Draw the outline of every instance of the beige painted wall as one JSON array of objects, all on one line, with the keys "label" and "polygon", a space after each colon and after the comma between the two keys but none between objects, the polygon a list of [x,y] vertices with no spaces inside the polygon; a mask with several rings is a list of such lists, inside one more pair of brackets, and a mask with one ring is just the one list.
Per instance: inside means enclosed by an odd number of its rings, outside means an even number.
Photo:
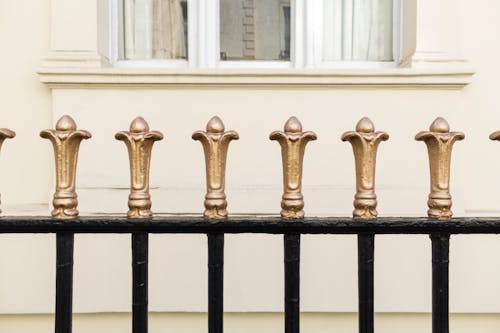
[{"label": "beige painted wall", "polygon": [[[50,0],[32,0],[28,11],[26,2],[20,1],[1,0],[0,5],[0,39],[2,43],[0,59],[0,126],[14,129],[17,133],[17,138],[4,142],[0,159],[1,167],[0,177],[2,200],[2,209],[7,213],[29,214],[33,211],[45,210],[49,196],[48,189],[52,181],[51,168],[51,152],[45,142],[41,141],[38,134],[41,128],[50,126],[52,119],[50,90],[38,81],[36,71],[43,58],[48,54],[49,42]],[[9,312],[27,311],[20,297],[12,297],[14,292],[20,295],[39,295],[32,299],[35,306],[41,302],[52,302],[53,288],[47,288],[46,280],[34,278],[41,272],[49,272],[55,277],[48,265],[55,265],[53,241],[45,241],[44,237],[32,236],[21,237],[2,235],[0,239],[1,247],[0,266],[17,277],[13,280],[8,276],[0,274],[0,298],[8,295],[12,302],[5,300],[2,307]],[[25,265],[32,265],[33,272],[26,271]],[[32,255],[32,259],[25,260]],[[38,252],[38,247],[43,250]]]},{"label": "beige painted wall", "polygon": [[38,0],[30,1],[30,10],[23,1],[1,0],[0,5],[0,39],[2,43],[0,59],[0,111],[1,127],[7,127],[15,130],[18,134],[14,141],[7,141],[2,148],[0,181],[2,189],[2,203],[4,208],[15,205],[15,209],[26,209],[25,205],[38,204],[46,204],[48,197],[47,189],[52,179],[47,176],[50,169],[50,150],[39,138],[38,134],[41,128],[48,126],[51,122],[51,103],[50,90],[38,81],[36,71],[42,60],[47,54],[49,46],[49,40],[50,0]]},{"label": "beige painted wall", "polygon": [[[497,93],[500,47],[491,31],[500,30],[500,24],[494,15],[500,10],[500,2],[488,0],[458,2],[450,18],[438,17],[447,28],[442,39],[454,35],[458,42],[447,48],[469,60],[477,70],[472,84],[461,90],[405,86],[397,88],[371,87],[298,87],[272,86],[246,87],[196,86],[177,88],[169,86],[65,85],[52,89],[40,83],[35,73],[49,49],[51,9],[48,0],[30,1],[30,12],[21,1],[0,0],[0,37],[6,46],[0,56],[0,125],[17,130],[18,137],[2,146],[0,181],[4,214],[48,214],[48,202],[52,187],[52,155],[49,144],[38,137],[39,130],[50,127],[60,115],[70,113],[82,128],[90,130],[95,136],[81,146],[78,185],[82,214],[125,213],[128,188],[128,167],[125,146],[112,138],[116,131],[126,129],[133,116],[143,115],[154,129],[162,130],[167,138],[155,146],[152,166],[153,208],[158,213],[201,213],[204,188],[204,166],[201,146],[189,138],[193,131],[202,128],[212,115],[219,114],[228,128],[237,130],[242,138],[230,146],[227,180],[230,213],[278,214],[281,186],[279,146],[267,139],[271,130],[280,129],[289,115],[299,116],[306,129],[317,131],[319,139],[308,146],[304,168],[304,191],[308,215],[350,215],[354,185],[354,169],[351,148],[338,140],[342,132],[353,128],[360,116],[371,116],[377,127],[390,133],[391,139],[380,146],[377,179],[381,215],[425,215],[428,178],[425,146],[412,138],[438,115],[448,118],[453,129],[465,131],[466,140],[455,145],[452,173],[452,188],[455,215],[500,215],[498,202],[500,147],[487,139],[489,133],[500,128]],[[281,315],[260,312],[282,310],[282,242],[278,236],[238,236],[227,236],[225,309],[230,312],[251,311],[251,323],[237,314],[227,316],[226,328],[238,326],[263,332],[281,327]],[[429,316],[410,313],[430,311],[430,243],[426,236],[376,237],[376,311],[391,313],[378,316],[377,323],[383,332],[401,332],[402,327],[420,332],[430,329]],[[54,236],[0,235],[0,313],[39,313],[43,315],[0,316],[0,331],[33,332],[33,327],[49,327],[54,304]],[[498,277],[500,273],[497,254],[500,250],[497,236],[452,237],[451,260],[451,311],[474,314],[452,315],[453,332],[494,332],[500,325],[497,316],[479,314],[500,312]],[[75,312],[127,312],[130,308],[130,245],[128,236],[78,235],[75,243]],[[151,236],[151,311],[204,311],[206,307],[206,253],[204,236]],[[308,236],[303,239],[302,290],[302,310],[310,312],[352,312],[356,310],[356,240],[350,236]],[[92,55],[94,33],[84,26],[93,20],[80,20],[66,31],[53,28],[52,45],[78,47]],[[355,331],[354,314],[305,314],[303,320],[307,332],[316,332],[332,323],[347,332]],[[88,315],[76,315],[75,332],[93,332],[98,324],[110,325],[109,332],[130,324],[127,315]],[[188,328],[191,333],[206,325],[202,314],[152,315],[153,330],[166,322]],[[77,0],[65,0],[66,14],[74,10],[87,17],[95,8]],[[442,44],[427,41],[425,51],[436,51]],[[410,312],[402,316],[391,312]],[[435,13],[429,9],[421,15]]]},{"label": "beige painted wall", "polygon": [[[224,318],[224,330],[233,333],[247,333],[251,332],[268,333],[283,332],[283,313],[225,313]],[[198,313],[149,313],[149,333],[167,332],[188,333],[201,333],[206,331],[207,315]],[[353,333],[358,332],[357,325],[357,315],[353,313],[338,314],[312,313],[301,313],[301,332],[308,333],[319,333],[332,332]],[[80,314],[74,316],[73,333],[105,332],[126,332],[131,330],[131,318],[130,314],[114,313],[107,313],[103,314]],[[386,333],[419,333],[431,331],[431,318],[429,314],[409,314],[387,313],[375,315],[375,331]],[[452,314],[450,318],[450,331],[456,333],[469,333],[473,331],[484,333],[496,333],[500,324],[500,316],[496,314]],[[0,331],[21,333],[46,332],[53,330],[51,315],[1,315],[0,320]],[[35,325],[36,330],[32,330]]]}]

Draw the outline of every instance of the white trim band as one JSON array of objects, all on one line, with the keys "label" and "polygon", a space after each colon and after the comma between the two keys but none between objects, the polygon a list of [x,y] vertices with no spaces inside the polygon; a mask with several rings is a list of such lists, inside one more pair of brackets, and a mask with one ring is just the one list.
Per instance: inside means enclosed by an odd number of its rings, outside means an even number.
[{"label": "white trim band", "polygon": [[275,85],[280,86],[415,86],[432,87],[436,86],[456,89],[460,89],[467,85],[471,82],[474,71],[463,64],[458,63],[455,67],[450,64],[426,68],[390,68],[368,69],[295,69],[291,68],[271,69],[235,69],[231,68],[219,69],[171,68],[71,68],[43,67],[38,70],[41,82],[45,83],[52,87],[78,84],[93,85],[122,85],[145,86],[157,85],[176,86],[265,86]]}]

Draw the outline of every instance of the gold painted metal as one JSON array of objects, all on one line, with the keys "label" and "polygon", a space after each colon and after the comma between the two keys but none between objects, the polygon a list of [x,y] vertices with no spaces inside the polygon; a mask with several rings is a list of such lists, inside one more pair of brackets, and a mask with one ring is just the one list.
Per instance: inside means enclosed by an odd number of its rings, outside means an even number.
[{"label": "gold painted metal", "polygon": [[148,218],[152,216],[151,205],[151,197],[149,191],[150,162],[152,149],[154,142],[163,139],[163,134],[157,131],[151,131],[147,122],[141,117],[137,117],[131,122],[129,131],[121,131],[115,134],[115,139],[123,141],[126,145],[129,153],[130,169],[131,191],[129,195],[128,202],[129,210],[126,215],[131,218]]},{"label": "gold painted metal", "polygon": [[14,138],[16,135],[17,134],[13,131],[9,129],[5,128],[0,128],[0,149],[5,139]]},{"label": "gold painted metal", "polygon": [[492,135],[491,133],[489,137],[491,140],[495,140],[500,141],[500,131],[497,131],[493,132]]},{"label": "gold painted metal", "polygon": [[91,134],[87,131],[83,130],[77,130],[77,126],[74,120],[66,114],[57,121],[55,130],[50,129],[41,131],[40,136],[49,140],[53,143],[56,168],[56,191],[54,195],[53,204],[52,216],[56,218],[73,218],[78,216],[77,204],[78,205],[77,195],[75,190],[76,170],[79,147],[82,140],[91,138]]},{"label": "gold painted metal", "polygon": [[375,172],[377,148],[380,142],[389,139],[389,135],[385,132],[379,131],[375,132],[374,123],[368,118],[364,117],[356,124],[356,131],[345,132],[341,137],[342,141],[349,141],[352,145],[355,157],[356,179],[356,190],[353,215],[354,218],[371,219],[378,217],[376,209],[377,203],[377,197],[374,189],[375,185]]},{"label": "gold painted metal", "polygon": [[452,205],[452,199],[449,192],[450,166],[452,147],[455,141],[464,139],[465,135],[461,132],[450,132],[450,127],[445,119],[438,116],[430,126],[429,131],[424,131],[420,132],[416,135],[415,139],[419,141],[423,141],[427,144],[430,167],[430,193],[428,199],[428,216],[435,219],[444,220],[451,219],[452,215],[451,207]]},{"label": "gold painted metal", "polygon": [[281,214],[283,218],[304,218],[304,205],[303,196],[301,192],[302,186],[302,170],[305,147],[308,142],[317,139],[316,133],[310,131],[302,132],[302,126],[299,120],[295,117],[291,117],[285,124],[284,128],[284,132],[279,131],[275,131],[270,134],[270,139],[278,141],[281,145],[282,157],[283,171],[284,193],[282,197],[281,206],[282,207]]},{"label": "gold painted metal", "polygon": [[197,131],[193,133],[192,138],[201,142],[203,146],[205,156],[207,191],[204,203],[205,206],[204,217],[210,219],[221,219],[227,217],[227,203],[225,191],[225,178],[226,160],[228,148],[230,141],[239,139],[238,133],[234,131],[226,131],[223,123],[219,117],[215,116],[209,120],[206,126],[206,131]]},{"label": "gold painted metal", "polygon": [[[14,138],[16,134],[15,132],[9,129],[5,128],[0,128],[0,149],[5,139],[12,138]],[[0,210],[0,214],[2,212],[1,208]]]}]

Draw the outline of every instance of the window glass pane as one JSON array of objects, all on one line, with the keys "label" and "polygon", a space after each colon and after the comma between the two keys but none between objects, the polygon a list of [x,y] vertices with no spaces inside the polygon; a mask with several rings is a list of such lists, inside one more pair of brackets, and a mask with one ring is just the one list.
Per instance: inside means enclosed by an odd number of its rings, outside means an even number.
[{"label": "window glass pane", "polygon": [[121,14],[121,33],[120,58],[128,60],[163,59],[187,59],[187,0],[123,0]]},{"label": "window glass pane", "polygon": [[221,55],[221,60],[290,60],[291,17],[290,0],[220,0],[220,37],[221,43],[220,47]]},{"label": "window glass pane", "polygon": [[323,0],[324,9],[323,14],[323,59],[327,61],[337,61],[341,60],[348,61],[352,60],[365,61],[393,61],[393,0]]}]

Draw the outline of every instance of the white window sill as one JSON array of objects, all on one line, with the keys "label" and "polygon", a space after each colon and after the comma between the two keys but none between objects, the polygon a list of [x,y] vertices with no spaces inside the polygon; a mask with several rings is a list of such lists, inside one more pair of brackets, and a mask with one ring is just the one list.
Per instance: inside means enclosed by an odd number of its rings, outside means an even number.
[{"label": "white window sill", "polygon": [[313,87],[317,86],[332,87],[415,87],[428,88],[437,87],[451,89],[461,89],[471,82],[474,71],[464,62],[441,63],[430,66],[421,66],[410,68],[346,69],[308,69],[276,68],[272,69],[230,68],[205,69],[195,68],[159,68],[79,67],[75,68],[47,67],[39,68],[38,73],[41,81],[53,88],[60,88],[78,86],[134,86],[138,87],[163,86],[257,86]]}]

